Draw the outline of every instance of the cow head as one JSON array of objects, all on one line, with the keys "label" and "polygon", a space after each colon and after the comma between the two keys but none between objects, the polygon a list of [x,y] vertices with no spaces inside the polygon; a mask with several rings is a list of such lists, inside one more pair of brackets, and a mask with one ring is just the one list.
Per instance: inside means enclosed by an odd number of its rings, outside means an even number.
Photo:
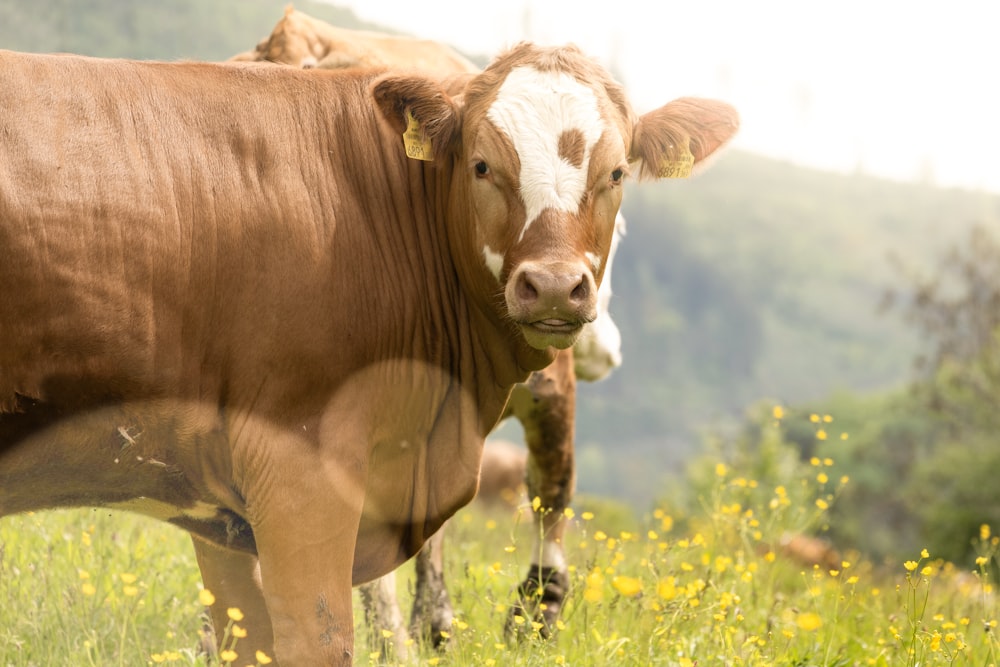
[{"label": "cow head", "polygon": [[625,180],[631,175],[657,177],[683,175],[721,146],[736,132],[737,114],[728,104],[685,97],[636,118],[621,88],[608,73],[574,47],[546,48],[524,43],[503,54],[453,98],[429,79],[411,76],[387,76],[375,82],[373,93],[385,117],[406,140],[407,154],[436,163],[449,180],[447,233],[464,288],[500,321],[512,323],[527,345],[537,350],[571,347],[587,323],[597,317],[599,285],[605,272]]},{"label": "cow head", "polygon": [[278,22],[270,35],[259,43],[252,54],[242,54],[235,59],[240,59],[272,62],[307,68],[316,66],[317,62],[327,54],[328,48],[321,34],[322,30],[317,21],[297,10],[290,4],[286,7],[284,15]]}]

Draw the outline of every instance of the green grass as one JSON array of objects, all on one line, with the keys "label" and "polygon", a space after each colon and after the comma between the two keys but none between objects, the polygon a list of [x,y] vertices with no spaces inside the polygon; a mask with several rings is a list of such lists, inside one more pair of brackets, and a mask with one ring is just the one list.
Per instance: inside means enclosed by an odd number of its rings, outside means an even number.
[{"label": "green grass", "polygon": [[[615,505],[585,498],[575,507],[568,536],[572,589],[556,634],[547,641],[534,634],[520,644],[505,641],[502,621],[530,561],[531,529],[527,516],[468,507],[452,521],[446,554],[457,617],[446,652],[414,646],[414,665],[788,665],[998,665],[998,605],[992,584],[1000,543],[985,526],[974,539],[981,554],[974,572],[935,560],[933,554],[913,554],[898,563],[870,563],[857,554],[845,553],[837,566],[812,567],[786,558],[777,546],[785,533],[812,530],[826,522],[826,512],[846,483],[830,459],[801,463],[781,455],[780,424],[770,432],[774,465],[758,480],[732,461],[708,461],[691,487],[701,489],[699,510],[685,513],[662,506],[644,517],[625,517]],[[0,528],[0,665],[207,665],[210,661],[198,648],[203,619],[198,572],[187,536],[168,526],[104,509],[39,513],[5,518]],[[405,664],[372,648],[358,612],[356,664]],[[400,571],[403,612],[408,612],[412,567]],[[254,664],[254,656],[240,656],[232,665]]]}]

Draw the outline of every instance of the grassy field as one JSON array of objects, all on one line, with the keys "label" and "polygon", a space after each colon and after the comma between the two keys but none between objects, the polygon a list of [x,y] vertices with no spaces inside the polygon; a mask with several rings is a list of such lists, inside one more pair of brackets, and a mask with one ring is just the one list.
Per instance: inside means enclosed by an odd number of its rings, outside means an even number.
[{"label": "grassy field", "polygon": [[[754,479],[727,461],[708,462],[701,480],[701,510],[682,515],[666,506],[635,518],[611,503],[582,499],[572,513],[568,542],[573,587],[556,634],[544,640],[527,628],[528,640],[510,644],[503,635],[503,619],[530,560],[530,507],[519,515],[470,507],[455,517],[446,554],[457,617],[445,652],[414,645],[415,656],[405,663],[369,644],[369,631],[358,622],[356,664],[489,665],[788,665],[994,665],[1000,663],[997,621],[1000,616],[993,586],[999,542],[987,525],[969,538],[979,545],[977,567],[963,570],[924,552],[895,563],[871,564],[856,554],[841,554],[830,564],[812,567],[783,553],[782,538],[822,527],[826,511],[849,480],[839,477],[832,459],[777,465],[778,478]],[[171,527],[105,509],[39,513],[5,518],[0,528],[0,665],[214,665],[200,648],[199,633],[205,616],[199,576],[188,537]],[[265,664],[270,656],[240,655],[239,639],[224,663],[236,666]],[[411,567],[400,570],[404,614],[408,610]],[[766,437],[781,447],[780,423]]]}]

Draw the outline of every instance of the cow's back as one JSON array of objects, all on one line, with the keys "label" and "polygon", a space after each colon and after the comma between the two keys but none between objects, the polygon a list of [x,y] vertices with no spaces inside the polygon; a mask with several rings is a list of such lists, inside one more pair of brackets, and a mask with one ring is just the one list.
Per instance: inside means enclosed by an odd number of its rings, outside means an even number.
[{"label": "cow's back", "polygon": [[[338,106],[351,103],[289,76],[278,79],[272,73],[206,65],[181,65],[98,61],[84,58],[6,55],[0,56],[0,107],[20,110],[19,118],[10,118],[0,139],[0,243],[4,256],[0,277],[6,297],[0,300],[0,406],[10,408],[15,393],[41,399],[56,397],[84,402],[122,395],[175,395],[181,384],[203,374],[205,363],[281,352],[254,346],[268,330],[293,332],[310,325],[306,314],[330,310],[330,256],[325,250],[334,231],[334,217],[321,213],[339,195],[338,205],[349,213],[351,196],[315,184],[334,184],[331,148],[351,162],[349,145],[335,145],[336,128],[321,126],[319,113],[299,113],[283,94],[308,107],[322,105],[335,118]],[[58,386],[60,377],[104,387],[111,396],[87,396],[87,386]],[[357,144],[365,144],[362,124],[356,123]]]}]

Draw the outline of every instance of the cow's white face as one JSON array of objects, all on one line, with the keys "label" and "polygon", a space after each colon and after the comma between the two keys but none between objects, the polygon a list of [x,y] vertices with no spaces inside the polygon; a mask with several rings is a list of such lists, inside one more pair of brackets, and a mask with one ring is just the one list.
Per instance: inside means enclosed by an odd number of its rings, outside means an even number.
[{"label": "cow's white face", "polygon": [[599,98],[603,93],[567,72],[522,65],[511,68],[497,88],[482,116],[470,115],[467,149],[473,183],[471,189],[478,254],[497,291],[503,291],[506,316],[518,326],[528,344],[537,349],[571,347],[586,324],[597,318],[598,286],[610,245],[615,217],[620,201],[620,188],[626,165],[625,141],[613,142],[616,126],[602,115],[610,105]]},{"label": "cow's white face", "polygon": [[590,155],[602,134],[604,125],[594,92],[566,73],[540,71],[523,65],[511,71],[507,76],[487,114],[487,119],[509,138],[520,161],[519,181],[521,198],[525,206],[525,221],[518,240],[545,209],[574,213],[579,210],[587,185],[587,169]]}]

